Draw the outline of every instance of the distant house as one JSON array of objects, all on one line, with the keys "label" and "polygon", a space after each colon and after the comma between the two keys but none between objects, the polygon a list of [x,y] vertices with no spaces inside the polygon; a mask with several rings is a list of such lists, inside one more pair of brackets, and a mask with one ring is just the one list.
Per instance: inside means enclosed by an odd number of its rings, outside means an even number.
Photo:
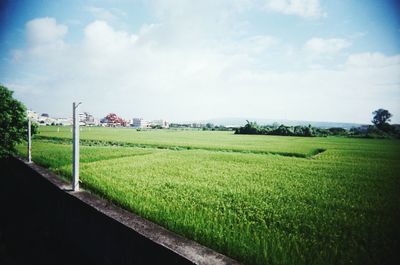
[{"label": "distant house", "polygon": [[150,123],[142,118],[133,118],[132,121],[131,126],[135,128],[148,128],[150,127]]},{"label": "distant house", "polygon": [[49,117],[49,114],[45,113],[43,113],[38,117],[37,122],[40,125],[51,125],[53,121],[54,120]]},{"label": "distant house", "polygon": [[94,118],[94,116],[86,112],[79,114],[79,119],[80,123],[81,123],[86,126],[95,126],[99,125],[99,121],[98,120]]},{"label": "distant house", "polygon": [[225,128],[232,129],[239,128],[242,126],[240,125],[226,125]]},{"label": "distant house", "polygon": [[54,118],[55,122],[55,125],[65,126],[69,126],[72,125],[72,119],[70,118]]},{"label": "distant house", "polygon": [[38,122],[39,118],[39,114],[36,112],[31,110],[27,110],[27,117],[33,122]]},{"label": "distant house", "polygon": [[151,121],[150,126],[155,127],[165,128],[169,128],[169,124],[168,121],[164,120],[165,119],[161,119],[159,120],[155,120]]}]

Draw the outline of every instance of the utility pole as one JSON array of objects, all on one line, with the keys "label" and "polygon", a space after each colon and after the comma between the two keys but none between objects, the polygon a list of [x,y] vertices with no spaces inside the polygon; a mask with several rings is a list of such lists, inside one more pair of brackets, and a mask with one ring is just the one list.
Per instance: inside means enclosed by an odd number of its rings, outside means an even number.
[{"label": "utility pole", "polygon": [[28,136],[27,134],[28,140],[28,147],[27,145],[28,151],[27,149],[28,153],[28,163],[32,163],[31,154],[31,120],[28,116]]},{"label": "utility pole", "polygon": [[76,111],[81,102],[77,103],[73,102],[73,169],[72,190],[75,191],[79,191],[79,115],[77,115]]}]

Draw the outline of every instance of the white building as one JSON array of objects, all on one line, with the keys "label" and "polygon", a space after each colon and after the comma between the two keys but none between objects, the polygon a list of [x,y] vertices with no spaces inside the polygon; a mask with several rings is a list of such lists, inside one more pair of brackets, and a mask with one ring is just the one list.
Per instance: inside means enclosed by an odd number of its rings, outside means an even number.
[{"label": "white building", "polygon": [[151,122],[151,126],[160,126],[162,128],[169,128],[169,124],[168,121],[164,120],[165,119],[161,119],[159,120],[154,120]]},{"label": "white building", "polygon": [[68,126],[72,125],[72,118],[54,118],[55,122],[55,125]]},{"label": "white building", "polygon": [[37,122],[40,125],[50,125],[55,121],[51,118],[50,118],[49,114],[45,113],[43,113],[38,117]]},{"label": "white building", "polygon": [[145,120],[142,118],[133,118],[132,121],[131,126],[135,128],[149,128],[150,126],[149,122]]},{"label": "white building", "polygon": [[39,114],[36,112],[31,110],[27,110],[27,117],[33,122],[38,122],[39,118]]},{"label": "white building", "polygon": [[94,116],[86,112],[82,113],[79,113],[79,118],[80,124],[82,124],[88,126],[96,126],[100,124],[100,121],[94,118]]}]

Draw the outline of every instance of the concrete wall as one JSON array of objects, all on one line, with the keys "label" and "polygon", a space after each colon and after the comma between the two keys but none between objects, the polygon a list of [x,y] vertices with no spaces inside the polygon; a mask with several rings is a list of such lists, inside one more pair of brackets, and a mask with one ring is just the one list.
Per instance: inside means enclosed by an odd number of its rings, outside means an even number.
[{"label": "concrete wall", "polygon": [[123,210],[87,192],[80,192],[76,193],[69,191],[69,186],[47,171],[35,165],[28,165],[23,161],[14,158],[0,161],[0,264],[150,264],[237,264],[233,260],[191,241],[176,235],[150,222]]}]

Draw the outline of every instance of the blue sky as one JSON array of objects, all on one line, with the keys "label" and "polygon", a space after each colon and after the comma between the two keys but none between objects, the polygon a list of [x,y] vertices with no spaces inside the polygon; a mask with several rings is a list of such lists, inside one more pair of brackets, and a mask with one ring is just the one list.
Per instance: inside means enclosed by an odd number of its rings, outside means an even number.
[{"label": "blue sky", "polygon": [[396,1],[306,0],[255,0],[185,1],[181,0],[91,1],[3,1],[0,5],[0,82],[15,91],[15,96],[33,110],[61,117],[70,116],[72,101],[83,101],[82,109],[101,117],[112,111],[126,118],[141,117],[149,119],[163,118],[176,121],[231,117],[283,119],[369,123],[372,111],[378,108],[386,108],[394,114],[393,121],[400,124],[400,6]]}]

